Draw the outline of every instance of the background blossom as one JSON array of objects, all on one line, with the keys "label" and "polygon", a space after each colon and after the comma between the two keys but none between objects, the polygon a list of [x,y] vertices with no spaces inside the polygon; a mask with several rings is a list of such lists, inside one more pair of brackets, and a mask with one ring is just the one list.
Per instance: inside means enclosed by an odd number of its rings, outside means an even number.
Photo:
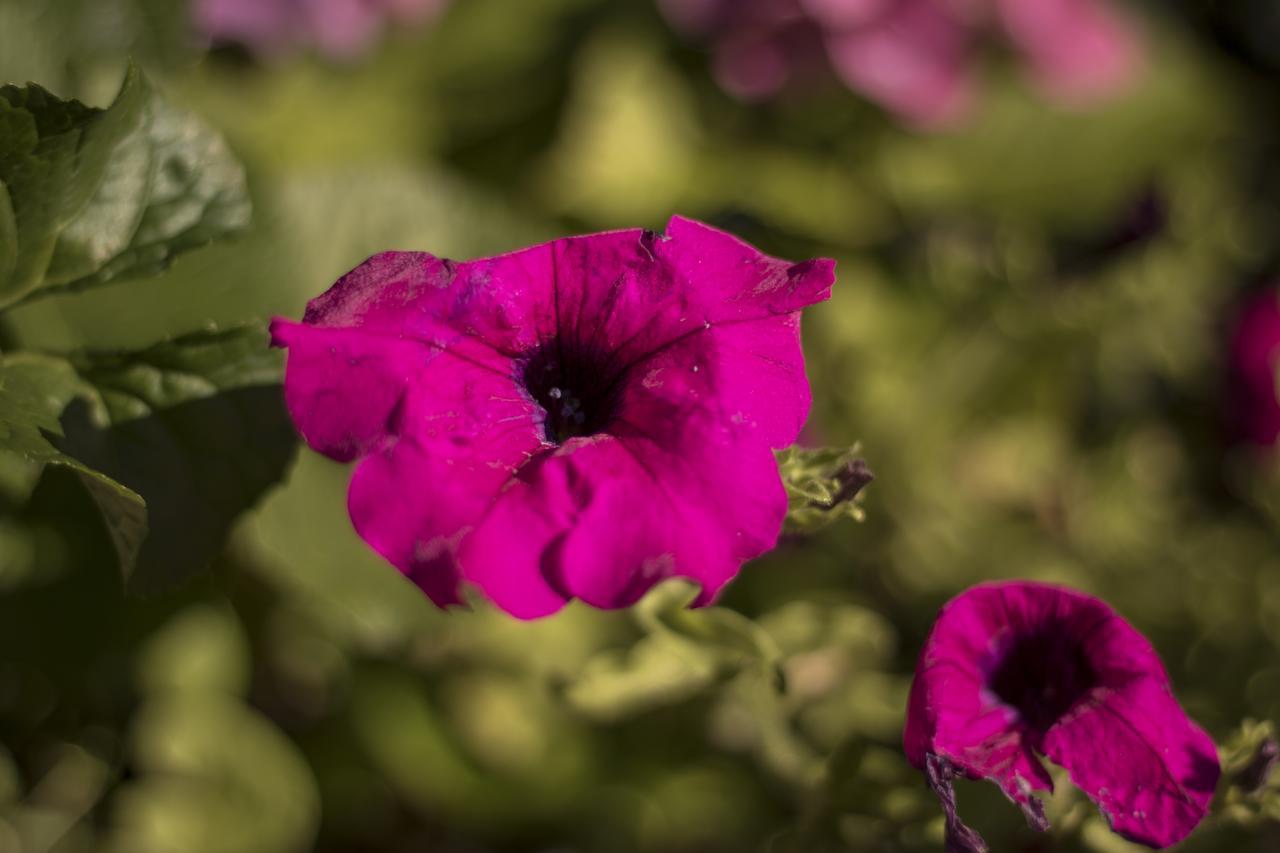
[{"label": "background blossom", "polygon": [[198,32],[218,42],[231,42],[247,46],[264,55],[276,55],[301,48],[312,48],[335,59],[350,59],[366,52],[389,24],[412,26],[424,23],[442,12],[449,0],[194,0],[193,19]]},{"label": "background blossom", "polygon": [[742,0],[659,0],[670,21],[681,30],[712,39],[716,77],[727,90],[741,98],[754,99],[773,95],[791,80],[813,74],[815,53],[823,47],[836,74],[850,87],[911,123],[930,127],[953,123],[970,113],[976,92],[982,41],[996,32],[1018,52],[1030,79],[1048,96],[1062,103],[1080,103],[1114,92],[1132,80],[1139,63],[1140,44],[1130,22],[1103,0]]},{"label": "background blossom", "polygon": [[1230,335],[1228,354],[1227,427],[1237,438],[1262,447],[1272,447],[1280,434],[1280,394],[1277,390],[1277,368],[1280,364],[1280,296],[1274,290],[1268,289],[1248,298],[1238,309]]}]

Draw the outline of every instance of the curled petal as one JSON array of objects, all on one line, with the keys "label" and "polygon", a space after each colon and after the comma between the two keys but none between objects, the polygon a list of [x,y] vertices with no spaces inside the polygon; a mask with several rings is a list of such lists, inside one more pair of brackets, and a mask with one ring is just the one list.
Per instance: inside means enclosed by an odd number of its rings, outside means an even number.
[{"label": "curled petal", "polygon": [[834,261],[822,259],[793,263],[768,256],[738,238],[698,222],[677,216],[670,220],[664,237],[655,242],[656,251],[678,274],[682,289],[693,304],[698,305],[705,321],[715,324],[785,315],[829,298],[834,278]]},{"label": "curled petal", "polygon": [[1115,832],[1130,840],[1158,848],[1168,847],[1184,839],[1206,814],[1220,773],[1215,745],[1209,736],[1187,718],[1165,684],[1145,677],[1113,692],[1104,688],[1066,716],[1047,733],[1044,744],[1045,755],[1068,770],[1073,783],[1095,801]]},{"label": "curled petal", "polygon": [[[1067,769],[1074,784],[1095,800],[1118,834],[1158,848],[1179,842],[1204,818],[1220,772],[1214,742],[1186,716],[1173,696],[1167,675],[1151,644],[1101,600],[1052,585],[1020,582],[978,585],[944,606],[922,651],[910,697],[904,745],[909,761],[940,779],[949,774],[991,780],[1022,807],[1033,827],[1047,827],[1033,792],[1052,788],[1039,754]],[[949,794],[939,790],[945,807],[951,809]]]}]

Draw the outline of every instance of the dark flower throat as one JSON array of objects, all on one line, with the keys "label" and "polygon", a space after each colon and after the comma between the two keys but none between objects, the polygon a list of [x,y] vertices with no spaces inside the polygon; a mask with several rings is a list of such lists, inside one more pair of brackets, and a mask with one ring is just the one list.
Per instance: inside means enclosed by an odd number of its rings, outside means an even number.
[{"label": "dark flower throat", "polygon": [[558,446],[575,437],[583,437],[605,432],[617,414],[619,396],[625,370],[618,366],[610,355],[566,340],[556,339],[541,344],[527,355],[520,370],[520,380],[527,392],[545,413],[544,428],[547,441]]},{"label": "dark flower throat", "polygon": [[1097,684],[1098,678],[1078,640],[1067,633],[1065,629],[1045,630],[1019,638],[1012,644],[998,661],[989,678],[988,685],[1002,702],[1015,709],[1026,723],[1042,734],[1065,714]]}]

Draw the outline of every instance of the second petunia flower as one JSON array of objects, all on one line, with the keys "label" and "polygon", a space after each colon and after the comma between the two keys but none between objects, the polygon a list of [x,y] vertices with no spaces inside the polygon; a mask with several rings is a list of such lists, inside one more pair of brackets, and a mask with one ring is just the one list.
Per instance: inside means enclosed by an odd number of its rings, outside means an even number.
[{"label": "second petunia flower", "polygon": [[829,297],[835,263],[823,259],[794,264],[768,256],[713,227],[676,217],[662,234],[636,229],[563,239],[502,256],[458,263],[421,253],[387,253],[371,258],[309,304],[302,323],[275,320],[272,340],[289,351],[284,394],[295,423],[311,447],[339,461],[360,460],[349,489],[349,511],[359,535],[442,606],[460,602],[460,585],[472,584],[505,611],[524,619],[549,615],[575,597],[604,608],[628,606],[660,579],[681,575],[701,584],[700,605],[710,602],[746,561],[774,547],[787,506],[773,451],[795,442],[811,404],[799,338],[799,311]]},{"label": "second petunia flower", "polygon": [[987,779],[997,784],[1038,830],[1049,827],[1035,792],[1052,789],[1052,782],[1038,756],[1045,756],[1068,771],[1072,782],[1097,803],[1113,830],[1125,838],[1153,847],[1167,847],[1184,839],[1205,816],[1221,771],[1214,742],[1180,709],[1163,666],[1150,642],[1103,601],[1067,588],[1032,582],[985,583],[963,592],[943,607],[922,651],[910,695],[904,743],[909,762],[924,771],[946,812],[947,850],[971,853],[988,849],[979,835],[959,819],[952,787],[953,778]]}]

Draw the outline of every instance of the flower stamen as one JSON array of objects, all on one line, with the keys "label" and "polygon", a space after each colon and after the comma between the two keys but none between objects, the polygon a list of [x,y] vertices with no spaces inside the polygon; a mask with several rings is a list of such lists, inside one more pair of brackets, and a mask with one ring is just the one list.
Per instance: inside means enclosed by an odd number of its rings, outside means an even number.
[{"label": "flower stamen", "polygon": [[543,412],[543,429],[547,442],[558,446],[575,437],[584,437],[604,432],[615,419],[622,373],[608,354],[564,340],[553,340],[539,345],[528,353],[521,364],[519,378],[521,385]]}]

